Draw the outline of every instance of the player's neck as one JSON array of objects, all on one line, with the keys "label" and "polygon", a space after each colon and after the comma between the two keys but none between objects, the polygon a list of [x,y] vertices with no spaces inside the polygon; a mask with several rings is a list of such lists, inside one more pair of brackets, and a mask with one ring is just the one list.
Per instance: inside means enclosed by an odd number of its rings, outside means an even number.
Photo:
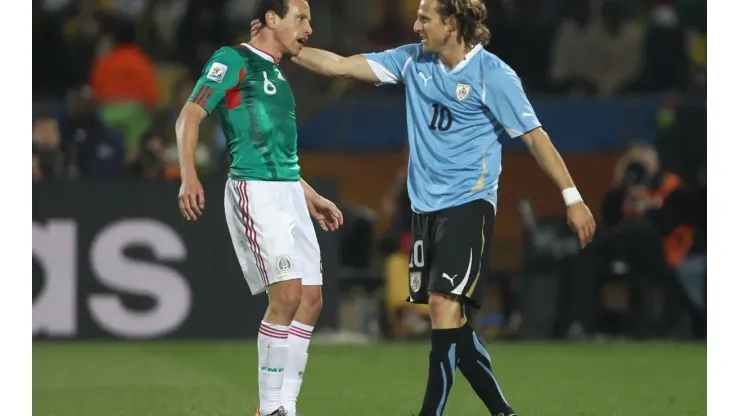
[{"label": "player's neck", "polygon": [[456,67],[460,62],[464,60],[467,54],[472,48],[468,46],[463,43],[453,42],[449,42],[438,55],[441,61],[448,69],[452,69]]},{"label": "player's neck", "polygon": [[278,42],[274,38],[264,31],[263,31],[249,41],[248,44],[257,49],[263,52],[268,54],[272,57],[276,64],[279,63],[281,56],[282,58],[281,48]]}]

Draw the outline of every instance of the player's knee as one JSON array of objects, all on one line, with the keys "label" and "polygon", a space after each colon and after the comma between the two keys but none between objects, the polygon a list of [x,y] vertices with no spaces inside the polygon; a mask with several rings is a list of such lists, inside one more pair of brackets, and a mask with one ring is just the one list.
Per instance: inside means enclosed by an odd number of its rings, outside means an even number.
[{"label": "player's knee", "polygon": [[270,294],[270,303],[269,307],[272,313],[278,316],[292,319],[299,307],[301,302],[302,292],[302,288],[300,280],[294,280],[296,281],[291,281],[280,283],[280,287],[276,287]]},{"label": "player's knee", "polygon": [[462,306],[460,296],[436,292],[430,292],[428,301],[433,328],[437,329],[458,328],[462,319]]},{"label": "player's knee", "polygon": [[312,315],[318,315],[323,307],[323,298],[322,293],[321,286],[308,286],[303,288],[303,291],[301,301],[301,308]]}]

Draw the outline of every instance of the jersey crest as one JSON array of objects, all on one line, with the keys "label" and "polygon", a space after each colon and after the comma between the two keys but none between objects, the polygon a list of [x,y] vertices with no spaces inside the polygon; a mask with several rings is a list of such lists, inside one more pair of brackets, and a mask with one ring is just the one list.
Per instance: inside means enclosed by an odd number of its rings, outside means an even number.
[{"label": "jersey crest", "polygon": [[467,83],[459,82],[456,89],[456,97],[458,101],[462,101],[466,99],[468,96],[471,90],[471,85]]}]

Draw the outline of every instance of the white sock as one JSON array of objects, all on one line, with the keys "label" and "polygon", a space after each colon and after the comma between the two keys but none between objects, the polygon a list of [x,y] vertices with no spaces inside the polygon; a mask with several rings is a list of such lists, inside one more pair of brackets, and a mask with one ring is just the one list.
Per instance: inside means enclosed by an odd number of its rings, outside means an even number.
[{"label": "white sock", "polygon": [[258,370],[259,392],[259,402],[260,413],[264,415],[270,414],[279,408],[282,404],[281,393],[288,348],[288,335],[289,327],[270,323],[262,321],[259,329],[258,340],[258,349],[259,363]]},{"label": "white sock", "polygon": [[295,321],[291,322],[288,338],[288,354],[285,369],[285,373],[282,386],[282,403],[289,416],[294,416],[296,412],[296,405],[302,382],[307,362],[307,352],[314,327]]}]

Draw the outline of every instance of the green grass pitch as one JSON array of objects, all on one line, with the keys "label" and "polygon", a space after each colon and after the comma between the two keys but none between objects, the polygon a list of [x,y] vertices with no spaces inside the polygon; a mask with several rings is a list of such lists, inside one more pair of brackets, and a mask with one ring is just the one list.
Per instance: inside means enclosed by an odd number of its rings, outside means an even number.
[{"label": "green grass pitch", "polygon": [[[256,345],[252,342],[221,342],[81,343],[33,343],[33,414],[37,416],[253,416],[257,402]],[[603,344],[546,344],[489,342],[487,346],[492,356],[494,369],[507,399],[522,416],[657,416],[706,415],[706,346],[702,344],[607,343]],[[299,402],[299,410],[305,416],[342,415],[373,416],[410,415],[419,409],[425,386],[428,346],[423,343],[386,343],[363,345],[330,345],[314,343],[309,352],[309,362]],[[445,415],[487,415],[486,411],[458,371]]]}]

